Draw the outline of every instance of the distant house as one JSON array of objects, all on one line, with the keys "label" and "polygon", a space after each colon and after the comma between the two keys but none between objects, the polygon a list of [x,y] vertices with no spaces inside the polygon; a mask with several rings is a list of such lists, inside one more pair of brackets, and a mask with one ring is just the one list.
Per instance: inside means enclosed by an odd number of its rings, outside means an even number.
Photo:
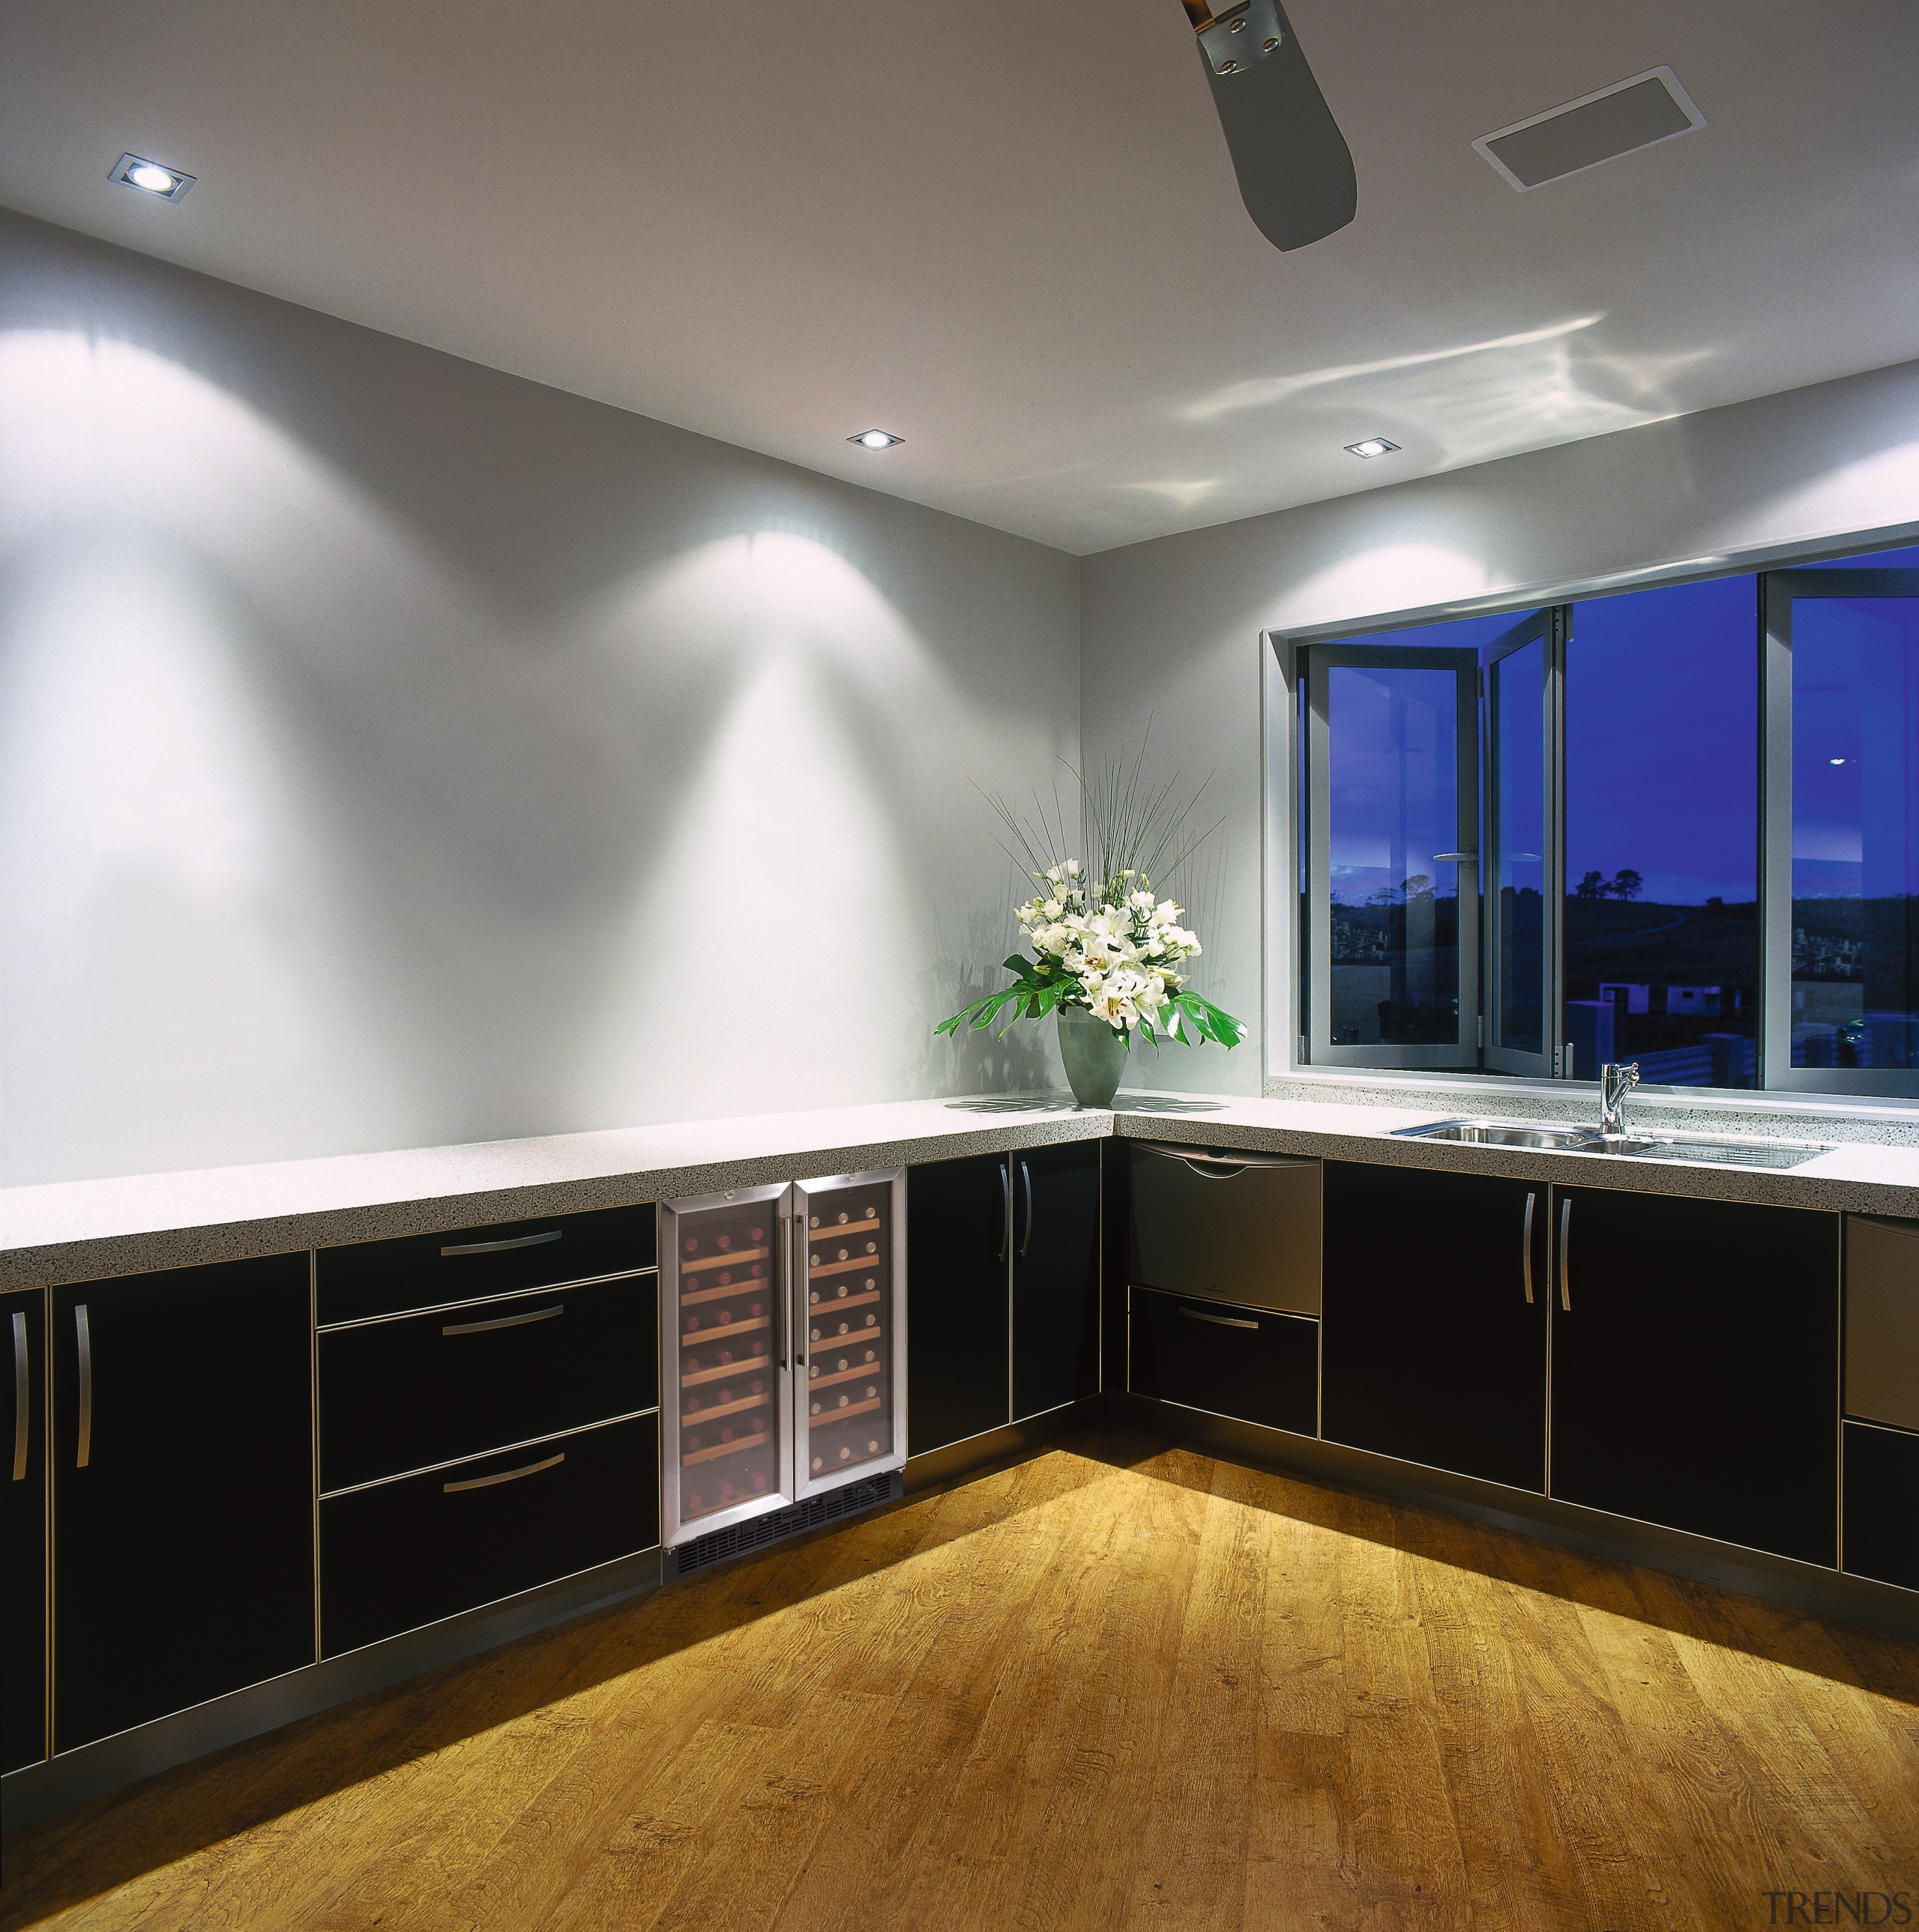
[{"label": "distant house", "polygon": [[1719,986],[1693,986],[1672,985],[1666,987],[1666,1012],[1671,1016],[1713,1016],[1720,1013],[1722,988]]}]

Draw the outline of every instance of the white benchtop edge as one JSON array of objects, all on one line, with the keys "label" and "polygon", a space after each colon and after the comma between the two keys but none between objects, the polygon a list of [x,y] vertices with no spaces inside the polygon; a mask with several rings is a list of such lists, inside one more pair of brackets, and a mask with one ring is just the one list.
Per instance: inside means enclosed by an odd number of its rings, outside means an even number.
[{"label": "white benchtop edge", "polygon": [[1108,1136],[1265,1150],[1767,1204],[1919,1217],[1919,1150],[1857,1142],[1841,1145],[1794,1170],[1753,1169],[1395,1139],[1394,1130],[1446,1117],[1444,1111],[1332,1101],[1123,1093],[1112,1110],[1076,1108],[1063,1095],[1029,1094],[905,1102],[0,1190],[0,1288],[29,1287],[428,1232]]}]

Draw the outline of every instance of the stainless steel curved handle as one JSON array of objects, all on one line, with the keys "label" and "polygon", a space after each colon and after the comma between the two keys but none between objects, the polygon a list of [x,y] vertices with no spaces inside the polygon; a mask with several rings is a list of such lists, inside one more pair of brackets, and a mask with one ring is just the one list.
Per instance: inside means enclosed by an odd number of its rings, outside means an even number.
[{"label": "stainless steel curved handle", "polygon": [[443,1484],[443,1494],[449,1494],[476,1490],[507,1483],[554,1467],[565,1461],[565,1452],[560,1452],[546,1459],[518,1468],[488,1476]]},{"label": "stainless steel curved handle", "polygon": [[86,1304],[75,1304],[75,1318],[79,1385],[77,1446],[76,1468],[86,1468],[89,1465],[93,1416],[93,1378],[89,1311]]},{"label": "stainless steel curved handle", "polygon": [[562,1240],[564,1230],[556,1229],[522,1237],[494,1240],[443,1245],[440,1250],[442,1258],[480,1256],[520,1250]]},{"label": "stainless steel curved handle", "polygon": [[16,1412],[12,1480],[19,1482],[26,1480],[30,1442],[30,1399],[31,1382],[26,1322],[24,1312],[14,1312],[12,1317]]},{"label": "stainless steel curved handle", "polygon": [[1010,1186],[1008,1175],[1009,1157],[1002,1156],[997,1166],[1000,1193],[1000,1240],[996,1258],[996,1265],[1002,1264],[1006,1262],[1011,1217]]},{"label": "stainless steel curved handle", "polygon": [[1188,1318],[1212,1324],[1244,1329],[1257,1330],[1260,1324],[1256,1320],[1210,1314],[1182,1306],[1179,1312]]},{"label": "stainless steel curved handle", "polygon": [[443,1336],[466,1335],[518,1327],[563,1316],[566,1311],[563,1304],[539,1310],[485,1320],[442,1325]]},{"label": "stainless steel curved handle", "polygon": [[1230,1169],[1235,1173],[1248,1168],[1294,1167],[1313,1165],[1312,1157],[1270,1154],[1248,1151],[1219,1155],[1191,1147],[1140,1140],[1128,1143],[1143,1152],[1182,1162],[1197,1173],[1204,1167]]},{"label": "stainless steel curved handle", "polygon": [[1018,1257],[1022,1259],[1026,1258],[1032,1232],[1034,1212],[1034,1192],[1029,1163],[1023,1159],[1019,1163],[1022,1185],[1025,1198],[1025,1207],[1023,1234],[1018,1251]]},{"label": "stainless steel curved handle", "polygon": [[1536,1196],[1534,1191],[1529,1191],[1526,1198],[1522,1232],[1522,1279],[1525,1300],[1530,1305],[1535,1302],[1532,1258],[1534,1219]]},{"label": "stainless steel curved handle", "polygon": [[1559,1276],[1561,1304],[1563,1312],[1570,1312],[1569,1286],[1569,1226],[1572,1202],[1570,1196],[1562,1198],[1559,1241]]}]

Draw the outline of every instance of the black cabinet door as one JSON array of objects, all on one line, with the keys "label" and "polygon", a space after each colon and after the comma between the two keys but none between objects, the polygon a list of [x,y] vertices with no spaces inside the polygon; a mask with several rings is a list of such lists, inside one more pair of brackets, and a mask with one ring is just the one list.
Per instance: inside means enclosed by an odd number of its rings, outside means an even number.
[{"label": "black cabinet door", "polygon": [[912,1166],[908,1171],[908,1423],[909,1454],[917,1454],[1005,1424],[1010,1420],[1010,1180],[1005,1158],[990,1155]]},{"label": "black cabinet door", "polygon": [[1848,1572],[1919,1591],[1919,1433],[1849,1420],[1844,1424],[1844,1524],[1843,1567]]},{"label": "black cabinet door", "polygon": [[46,1592],[44,1292],[35,1289],[0,1295],[0,1319],[8,1370],[0,1451],[8,1459],[0,1509],[0,1771],[10,1772],[46,1757]]},{"label": "black cabinet door", "polygon": [[1329,1161],[1325,1164],[1322,1430],[1328,1440],[1536,1492],[1545,1484],[1548,1193],[1545,1183]]},{"label": "black cabinet door", "polygon": [[54,1744],[62,1751],[314,1660],[312,1454],[308,1257],[302,1253],[61,1287],[53,1291]]},{"label": "black cabinet door", "polygon": [[1584,1189],[1554,1190],[1558,1264],[1553,1286],[1551,1492],[1555,1498],[1816,1564],[1835,1564],[1837,1522],[1839,1217],[1832,1214]]},{"label": "black cabinet door", "polygon": [[1098,1388],[1100,1143],[1088,1142],[1026,1150],[1012,1156],[1014,1222],[1012,1340],[1014,1419],[1020,1420],[1092,1395]]}]

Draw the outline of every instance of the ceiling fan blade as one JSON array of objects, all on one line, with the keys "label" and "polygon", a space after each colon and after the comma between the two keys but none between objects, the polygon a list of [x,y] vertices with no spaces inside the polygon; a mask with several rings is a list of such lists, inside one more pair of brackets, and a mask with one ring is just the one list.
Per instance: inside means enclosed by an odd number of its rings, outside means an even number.
[{"label": "ceiling fan blade", "polygon": [[[1199,49],[1247,211],[1266,238],[1281,250],[1293,250],[1320,240],[1353,221],[1356,209],[1356,180],[1350,152],[1307,63],[1296,36],[1275,0],[1251,0],[1250,4],[1223,10],[1200,27]],[[1187,0],[1189,14],[1201,10]]]}]

